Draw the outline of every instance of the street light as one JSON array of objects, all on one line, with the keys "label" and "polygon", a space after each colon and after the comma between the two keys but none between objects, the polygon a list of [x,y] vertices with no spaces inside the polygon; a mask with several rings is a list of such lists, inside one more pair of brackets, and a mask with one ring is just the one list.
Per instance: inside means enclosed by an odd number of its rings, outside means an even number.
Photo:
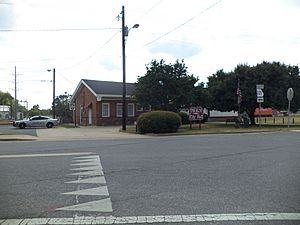
[{"label": "street light", "polygon": [[123,74],[123,84],[122,103],[122,130],[126,131],[126,68],[125,49],[125,37],[127,37],[129,33],[129,31],[133,28],[138,28],[140,24],[136,24],[131,28],[129,30],[127,26],[125,26],[125,8],[126,7],[122,6],[122,13],[121,11],[122,17],[122,56]]},{"label": "street light", "polygon": [[50,72],[53,71],[53,100],[52,104],[53,110],[53,119],[55,119],[55,68],[51,69],[53,70],[49,69],[46,71]]}]

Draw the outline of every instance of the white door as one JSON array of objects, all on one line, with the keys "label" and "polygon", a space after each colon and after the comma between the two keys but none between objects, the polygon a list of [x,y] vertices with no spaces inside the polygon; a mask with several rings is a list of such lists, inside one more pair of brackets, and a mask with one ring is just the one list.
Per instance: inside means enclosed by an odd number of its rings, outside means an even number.
[{"label": "white door", "polygon": [[89,125],[92,125],[92,109],[90,106],[88,109],[88,119]]}]

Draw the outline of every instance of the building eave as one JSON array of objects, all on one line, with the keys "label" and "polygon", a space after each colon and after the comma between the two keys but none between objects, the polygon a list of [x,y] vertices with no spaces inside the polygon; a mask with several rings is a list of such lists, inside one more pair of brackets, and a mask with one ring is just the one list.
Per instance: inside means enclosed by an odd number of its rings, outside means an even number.
[{"label": "building eave", "polygon": [[[116,95],[104,94],[97,94],[96,96],[98,103],[100,100],[101,102],[103,98],[121,98],[124,96],[120,95]],[[126,95],[126,98],[134,98],[134,97],[130,95]]]},{"label": "building eave", "polygon": [[70,102],[74,102],[78,94],[81,87],[81,85],[84,85],[97,99],[97,94],[91,89],[89,85],[85,84],[87,83],[83,81],[85,80],[81,80],[77,86],[70,100]]}]

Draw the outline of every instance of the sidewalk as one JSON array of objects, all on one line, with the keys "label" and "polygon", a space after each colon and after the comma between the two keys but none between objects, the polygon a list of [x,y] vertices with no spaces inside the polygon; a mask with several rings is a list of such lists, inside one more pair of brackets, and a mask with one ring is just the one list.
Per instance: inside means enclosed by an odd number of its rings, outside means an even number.
[{"label": "sidewalk", "polygon": [[119,133],[120,128],[119,126],[107,127],[96,127],[87,127],[69,128],[57,127],[50,129],[45,128],[41,128],[36,130],[37,136],[26,135],[12,134],[7,135],[5,134],[0,135],[0,141],[48,141],[71,140],[98,140],[117,139],[140,138],[145,138],[145,136],[120,132]]}]

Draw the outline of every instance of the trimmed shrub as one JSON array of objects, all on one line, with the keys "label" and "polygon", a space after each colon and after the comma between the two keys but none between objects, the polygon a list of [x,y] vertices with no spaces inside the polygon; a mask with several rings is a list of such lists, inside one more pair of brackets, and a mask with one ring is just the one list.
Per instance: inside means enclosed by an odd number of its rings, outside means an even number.
[{"label": "trimmed shrub", "polygon": [[142,134],[149,133],[172,133],[177,132],[178,129],[181,124],[181,119],[179,115],[177,113],[168,111],[150,111],[152,112],[147,112],[140,115],[137,120],[137,126],[138,132]]},{"label": "trimmed shrub", "polygon": [[181,123],[184,124],[189,124],[190,122],[189,121],[189,117],[187,113],[185,112],[178,112],[178,114],[181,118]]}]

